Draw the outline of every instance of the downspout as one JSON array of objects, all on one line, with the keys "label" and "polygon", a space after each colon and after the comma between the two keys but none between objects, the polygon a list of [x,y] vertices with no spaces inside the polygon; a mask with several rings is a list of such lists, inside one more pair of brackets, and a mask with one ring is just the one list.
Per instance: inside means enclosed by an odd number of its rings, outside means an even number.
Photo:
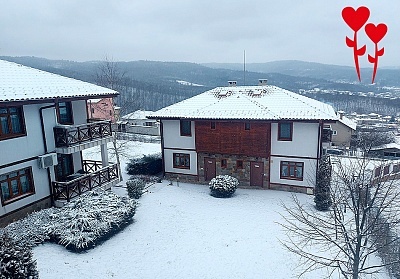
[{"label": "downspout", "polygon": [[[44,146],[45,154],[49,153],[48,152],[48,149],[45,131],[45,127],[43,114],[43,110],[46,109],[50,108],[54,108],[56,107],[55,103],[54,105],[52,105],[41,107],[39,109],[41,125],[42,134]],[[51,205],[54,206],[54,201],[52,185],[50,170],[51,169],[47,168],[47,173],[49,184],[50,195],[51,201]]]},{"label": "downspout", "polygon": [[[322,137],[323,121],[319,121],[318,138],[319,142],[318,143],[317,153],[316,170],[315,176],[317,179],[319,164],[319,160],[321,159],[322,145]],[[314,190],[315,188],[316,184],[315,186],[314,184]]]},{"label": "downspout", "polygon": [[163,123],[161,118],[160,120],[160,128],[161,144],[162,160],[162,174],[164,178],[165,176],[165,161],[164,148],[164,144]]}]

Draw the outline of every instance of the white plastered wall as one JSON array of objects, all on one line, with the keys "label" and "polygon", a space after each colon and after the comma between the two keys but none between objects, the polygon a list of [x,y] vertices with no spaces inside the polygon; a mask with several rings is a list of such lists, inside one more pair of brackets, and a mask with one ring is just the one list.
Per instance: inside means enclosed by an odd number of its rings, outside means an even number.
[{"label": "white plastered wall", "polygon": [[[319,123],[297,122],[293,122],[293,128],[292,141],[278,141],[278,123],[271,123],[271,151],[270,174],[270,183],[309,187],[314,187],[316,178],[316,170],[319,146]],[[302,181],[289,179],[280,179],[280,167],[281,161],[285,161],[300,162],[304,163],[304,173]]]},{"label": "white plastered wall", "polygon": [[[180,120],[162,120],[163,128],[164,150],[164,154],[165,172],[177,173],[184,174],[197,175],[197,154],[195,150],[195,125],[194,121],[191,121],[191,136],[180,136]],[[182,169],[173,167],[173,153],[182,153],[190,155],[190,169]]]},{"label": "white plastered wall", "polygon": [[[277,184],[281,184],[297,186],[310,187],[314,187],[316,180],[316,172],[317,160],[313,159],[292,158],[276,157],[271,157],[270,168],[270,183]],[[281,161],[291,161],[300,162],[304,163],[304,167],[303,180],[283,179],[280,178],[280,167]]]}]

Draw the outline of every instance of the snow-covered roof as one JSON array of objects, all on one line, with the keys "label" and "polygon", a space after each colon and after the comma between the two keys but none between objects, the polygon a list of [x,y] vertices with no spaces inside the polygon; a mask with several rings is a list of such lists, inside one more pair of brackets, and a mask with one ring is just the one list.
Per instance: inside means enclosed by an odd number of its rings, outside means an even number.
[{"label": "snow-covered roof", "polygon": [[151,111],[140,110],[136,111],[121,117],[121,119],[127,120],[128,119],[133,119],[131,120],[138,119],[147,119],[146,115],[147,116],[154,112],[152,111]]},{"label": "snow-covered roof", "polygon": [[89,83],[51,73],[21,65],[16,63],[0,60],[0,102],[41,100],[59,98],[68,98],[85,97],[89,98],[94,97],[118,95],[116,91]]},{"label": "snow-covered roof", "polygon": [[400,144],[396,143],[390,143],[388,144],[387,144],[376,147],[371,148],[371,150],[376,150],[391,149],[395,149],[400,150]]},{"label": "snow-covered roof", "polygon": [[98,99],[91,99],[90,102],[94,104],[95,103],[97,103],[101,101],[102,100],[104,99],[102,98]]},{"label": "snow-covered roof", "polygon": [[177,118],[200,119],[233,119],[268,120],[339,120],[332,106],[321,102],[289,91],[272,85],[266,85],[264,86],[218,87],[193,97],[159,110],[150,115],[151,118]]},{"label": "snow-covered roof", "polygon": [[353,130],[356,130],[357,124],[356,122],[344,116],[341,117],[343,118],[339,118],[339,122],[340,122]]}]

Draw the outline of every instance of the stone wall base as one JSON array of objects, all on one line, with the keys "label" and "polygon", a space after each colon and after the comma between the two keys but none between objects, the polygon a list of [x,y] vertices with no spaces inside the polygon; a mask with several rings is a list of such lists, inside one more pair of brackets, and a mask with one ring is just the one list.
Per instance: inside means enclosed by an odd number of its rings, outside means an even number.
[{"label": "stone wall base", "polygon": [[200,183],[197,176],[193,175],[189,175],[173,173],[165,173],[165,178],[163,179],[174,182],[180,181],[179,182],[187,183],[200,184]]},{"label": "stone wall base", "polygon": [[[199,181],[205,184],[209,182],[204,180],[204,162],[205,158],[214,158],[216,162],[216,175],[229,175],[238,179],[239,181],[239,187],[252,187],[250,184],[250,162],[262,162],[264,166],[263,187],[267,189],[268,187],[269,161],[267,158],[259,157],[236,155],[219,154],[207,153],[198,153],[198,171],[199,175],[198,177]],[[226,166],[223,167],[221,164],[222,160],[226,160]],[[238,161],[242,161],[242,168],[238,168]]]},{"label": "stone wall base", "polygon": [[314,193],[314,188],[310,187],[298,186],[287,185],[281,184],[275,184],[271,183],[270,185],[270,189],[274,190],[278,190],[292,192],[303,193],[311,195],[315,194]]},{"label": "stone wall base", "polygon": [[22,208],[6,214],[6,215],[0,217],[0,227],[4,227],[13,222],[23,218],[27,216],[29,214],[35,211],[39,211],[43,209],[51,207],[51,199],[52,198],[48,197],[32,204],[26,206]]}]

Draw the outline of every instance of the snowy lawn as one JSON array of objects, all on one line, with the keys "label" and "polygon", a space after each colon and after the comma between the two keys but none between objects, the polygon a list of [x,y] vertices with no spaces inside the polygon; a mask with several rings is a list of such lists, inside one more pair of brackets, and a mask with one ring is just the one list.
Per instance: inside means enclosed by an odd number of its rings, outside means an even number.
[{"label": "snowy lawn", "polygon": [[[299,258],[283,248],[279,240],[286,240],[282,227],[276,223],[284,221],[279,214],[282,210],[281,203],[291,204],[291,193],[285,192],[265,190],[238,189],[233,197],[228,199],[220,199],[210,196],[208,185],[181,184],[169,186],[167,180],[162,183],[154,184],[141,198],[132,224],[102,244],[85,253],[78,254],[70,252],[60,245],[48,243],[40,245],[33,250],[38,267],[40,278],[203,278],[295,278],[300,271],[295,269]],[[128,142],[127,155],[122,158],[122,170],[124,171],[129,158],[160,152],[160,144],[133,142]],[[99,150],[84,151],[84,158],[100,160]],[[313,206],[313,196],[298,194],[299,201]],[[307,274],[304,278],[322,278],[326,273],[318,272]],[[115,187],[114,191],[122,195],[126,194],[125,188]],[[123,173],[124,181],[120,184],[125,185],[128,175]],[[384,275],[378,278],[389,278]]]},{"label": "snowy lawn", "polygon": [[[101,245],[83,254],[75,254],[56,244],[45,244],[34,248],[34,255],[37,260],[39,273],[41,278],[82,278],[293,278],[297,273],[294,269],[298,259],[283,248],[277,239],[284,239],[282,228],[276,222],[280,221],[281,202],[291,202],[291,193],[265,190],[238,189],[234,196],[228,199],[221,199],[210,196],[207,185],[184,184],[169,186],[167,181],[149,187],[149,192],[144,194],[134,217],[135,222]],[[299,199],[305,202],[312,202],[312,196],[298,194]],[[308,274],[305,278],[321,278],[321,273]]]}]

